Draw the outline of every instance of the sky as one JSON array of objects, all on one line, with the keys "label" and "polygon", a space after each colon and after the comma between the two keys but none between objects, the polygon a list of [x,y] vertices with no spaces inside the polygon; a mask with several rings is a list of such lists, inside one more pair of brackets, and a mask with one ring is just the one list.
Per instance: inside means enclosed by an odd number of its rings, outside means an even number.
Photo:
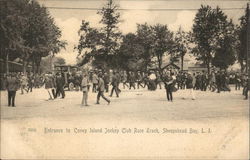
[{"label": "sky", "polygon": [[[136,32],[136,24],[141,24],[146,22],[153,25],[159,23],[168,25],[170,30],[175,31],[181,26],[185,31],[190,31],[192,27],[194,18],[197,11],[192,9],[198,9],[202,5],[209,5],[214,8],[218,6],[221,8],[245,8],[249,1],[245,0],[113,0],[121,9],[134,9],[132,10],[125,10],[119,11],[121,14],[121,18],[122,22],[118,25],[121,32],[125,34],[131,32]],[[92,27],[100,27],[99,20],[100,22],[101,16],[97,14],[97,10],[90,10],[68,9],[58,9],[48,8],[49,11],[52,17],[54,17],[57,26],[61,29],[62,33],[62,39],[67,41],[68,45],[67,44],[66,50],[62,50],[57,56],[64,58],[67,64],[75,64],[76,62],[77,51],[73,49],[78,43],[79,37],[77,33],[80,27],[82,19],[83,20],[89,21]],[[107,1],[105,0],[38,0],[38,2],[46,7],[81,8],[102,8]],[[244,14],[244,9],[235,10],[223,10],[228,17],[228,18],[232,19],[235,24],[239,23],[238,19]],[[149,12],[147,9],[183,9],[181,10],[155,11],[150,10]]]}]

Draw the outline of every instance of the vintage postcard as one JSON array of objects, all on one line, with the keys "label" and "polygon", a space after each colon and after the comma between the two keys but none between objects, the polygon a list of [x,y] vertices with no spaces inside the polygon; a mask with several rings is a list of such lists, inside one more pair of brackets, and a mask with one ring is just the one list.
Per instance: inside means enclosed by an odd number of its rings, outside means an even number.
[{"label": "vintage postcard", "polygon": [[229,160],[249,160],[249,105],[250,13],[248,0],[0,0],[0,59],[1,67],[0,74],[1,140],[0,159],[157,159],[200,160],[204,159]]}]

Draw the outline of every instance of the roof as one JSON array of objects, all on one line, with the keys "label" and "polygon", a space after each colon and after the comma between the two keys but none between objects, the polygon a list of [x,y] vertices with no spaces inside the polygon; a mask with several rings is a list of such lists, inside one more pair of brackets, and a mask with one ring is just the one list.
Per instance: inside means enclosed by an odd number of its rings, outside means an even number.
[{"label": "roof", "polygon": [[77,66],[65,65],[56,65],[53,67],[65,67],[78,68]]},{"label": "roof", "polygon": [[[172,67],[176,69],[180,69],[180,67],[173,63],[170,63],[165,66],[161,68],[164,69],[169,67]],[[158,70],[158,67],[154,67],[156,68],[148,68],[148,70]]]},{"label": "roof", "polygon": [[173,67],[176,69],[180,69],[180,67],[173,63],[171,63],[167,64],[164,68],[163,66],[164,69],[172,66]]}]

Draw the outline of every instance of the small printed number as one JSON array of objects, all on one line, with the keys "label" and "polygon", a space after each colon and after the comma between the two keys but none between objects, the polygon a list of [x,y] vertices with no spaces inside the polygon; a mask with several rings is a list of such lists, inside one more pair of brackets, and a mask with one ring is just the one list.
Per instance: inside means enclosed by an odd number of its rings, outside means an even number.
[{"label": "small printed number", "polygon": [[28,131],[31,132],[36,132],[36,128],[28,128]]}]

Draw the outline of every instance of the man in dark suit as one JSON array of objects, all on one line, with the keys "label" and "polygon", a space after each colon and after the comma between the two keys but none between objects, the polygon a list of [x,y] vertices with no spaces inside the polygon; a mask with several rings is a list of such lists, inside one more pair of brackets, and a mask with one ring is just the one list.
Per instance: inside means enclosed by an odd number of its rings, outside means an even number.
[{"label": "man in dark suit", "polygon": [[206,74],[204,70],[202,71],[201,80],[201,91],[206,91]]},{"label": "man in dark suit", "polygon": [[112,88],[111,92],[110,97],[112,97],[114,90],[115,92],[117,97],[119,97],[118,84],[119,86],[119,80],[116,72],[113,73],[112,81],[111,86],[112,84]]},{"label": "man in dark suit", "polygon": [[220,93],[222,86],[222,76],[220,71],[219,70],[216,74],[216,83],[217,89],[217,93]]},{"label": "man in dark suit", "polygon": [[105,86],[105,91],[108,92],[109,92],[109,88],[110,78],[109,74],[106,72],[104,72],[104,78],[103,78]]},{"label": "man in dark suit", "polygon": [[7,77],[6,87],[8,92],[8,106],[12,105],[12,107],[15,107],[15,100],[16,92],[18,88],[19,84],[17,83],[19,83],[18,79],[13,75],[15,74],[9,74],[11,75]]},{"label": "man in dark suit", "polygon": [[109,103],[107,104],[110,104],[110,100],[108,99],[104,96],[105,86],[103,78],[103,76],[104,75],[100,74],[97,76],[99,77],[98,84],[98,90],[97,99],[97,103],[95,104],[100,104],[99,101],[100,101],[100,97],[101,97]]},{"label": "man in dark suit", "polygon": [[135,81],[136,81],[134,73],[130,71],[129,74],[128,78],[129,80],[129,88],[130,90],[132,86],[135,90]]},{"label": "man in dark suit", "polygon": [[63,78],[61,73],[58,73],[57,77],[56,78],[56,98],[59,94],[62,95],[62,98],[66,97],[65,96],[64,85],[65,87],[65,79]]}]

